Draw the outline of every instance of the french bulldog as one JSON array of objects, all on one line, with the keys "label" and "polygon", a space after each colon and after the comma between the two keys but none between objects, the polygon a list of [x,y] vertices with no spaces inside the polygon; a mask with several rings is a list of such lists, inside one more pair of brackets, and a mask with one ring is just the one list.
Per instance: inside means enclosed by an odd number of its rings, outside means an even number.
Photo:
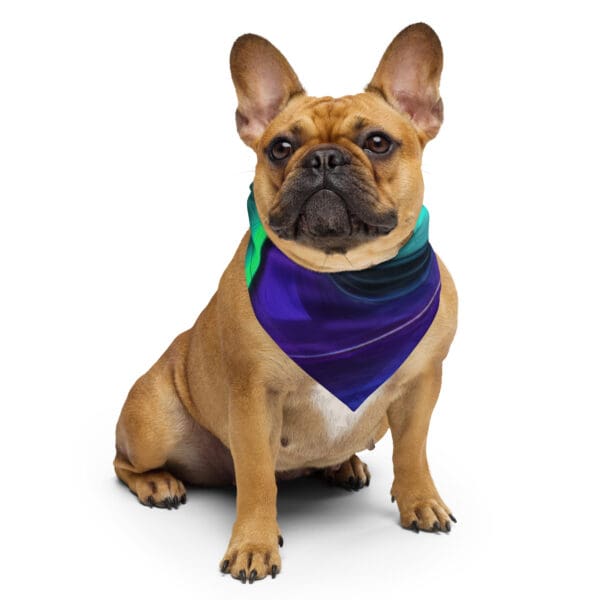
[{"label": "french bulldog", "polygon": [[220,569],[245,583],[279,574],[283,539],[276,519],[277,480],[317,473],[335,484],[354,490],[370,484],[370,470],[355,453],[370,448],[390,429],[393,441],[392,502],[397,502],[401,525],[406,529],[449,532],[454,516],[437,491],[427,466],[426,441],[430,418],[441,388],[442,366],[457,328],[457,294],[450,274],[428,244],[421,160],[425,144],[436,136],[444,117],[439,85],[442,68],[442,47],[434,30],[422,22],[405,28],[390,43],[364,93],[337,98],[308,96],[284,56],[266,39],[249,33],[235,40],[229,60],[237,98],[236,126],[242,140],[256,152],[257,162],[249,204],[251,226],[222,276],[216,293],[190,329],[180,334],[147,373],[135,382],[124,404],[116,429],[115,472],[144,505],[173,509],[186,502],[184,482],[204,486],[236,485],[236,519]]}]

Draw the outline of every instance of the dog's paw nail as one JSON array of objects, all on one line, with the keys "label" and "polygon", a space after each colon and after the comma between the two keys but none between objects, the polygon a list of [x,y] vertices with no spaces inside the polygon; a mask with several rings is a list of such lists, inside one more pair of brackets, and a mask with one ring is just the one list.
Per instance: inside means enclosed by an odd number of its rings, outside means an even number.
[{"label": "dog's paw nail", "polygon": [[451,514],[449,516],[451,520],[455,523],[457,523],[457,521],[455,517]]},{"label": "dog's paw nail", "polygon": [[278,543],[280,547],[283,547],[284,541],[283,537],[284,536],[280,535],[278,537]]},{"label": "dog's paw nail", "polygon": [[395,498],[392,494],[391,498],[391,502],[394,503],[396,499]]},{"label": "dog's paw nail", "polygon": [[186,494],[183,494],[183,495],[180,500],[181,504],[186,504],[187,500],[187,498]]},{"label": "dog's paw nail", "polygon": [[278,573],[278,569],[277,565],[272,565],[271,574],[272,578],[274,579]]},{"label": "dog's paw nail", "polygon": [[227,572],[229,565],[229,560],[224,560],[221,565],[220,567],[220,571],[223,573],[227,573]]},{"label": "dog's paw nail", "polygon": [[432,527],[432,531],[435,532],[441,531],[440,530],[440,524],[437,520],[433,525]]},{"label": "dog's paw nail", "polygon": [[154,500],[152,496],[148,496],[147,500],[146,501],[147,505],[151,508],[152,508],[156,505],[155,504]]},{"label": "dog's paw nail", "polygon": [[450,521],[447,521],[445,524],[445,528],[446,532],[450,532],[451,530],[451,525]]},{"label": "dog's paw nail", "polygon": [[411,528],[417,533],[419,533],[419,529],[418,524],[416,520],[414,520],[411,524]]},{"label": "dog's paw nail", "polygon": [[256,579],[257,575],[257,571],[254,569],[250,572],[248,580],[249,584],[253,584]]},{"label": "dog's paw nail", "polygon": [[244,585],[246,582],[246,573],[243,569],[239,572],[238,577]]}]

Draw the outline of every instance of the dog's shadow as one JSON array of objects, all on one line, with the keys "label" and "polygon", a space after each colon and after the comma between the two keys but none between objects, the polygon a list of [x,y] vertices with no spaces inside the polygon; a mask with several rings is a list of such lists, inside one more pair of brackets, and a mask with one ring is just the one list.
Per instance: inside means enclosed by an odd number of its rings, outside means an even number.
[{"label": "dog's shadow", "polygon": [[[380,502],[379,494],[372,494],[369,486],[357,491],[349,491],[341,487],[329,484],[320,476],[307,476],[291,480],[279,481],[277,503],[278,520],[283,530],[295,526],[302,527],[310,522],[311,527],[330,524],[333,517],[344,520],[356,518],[366,510],[380,512],[381,516],[390,517],[388,505]],[[223,509],[218,512],[225,520],[224,524],[227,528],[235,518],[236,488],[232,486],[224,488],[202,488],[198,486],[188,486],[188,502],[197,505],[216,502]]]},{"label": "dog's shadow", "polygon": [[[388,503],[381,503],[379,494],[374,494],[369,486],[357,491],[349,491],[339,486],[328,484],[322,477],[311,475],[291,480],[278,481],[278,491],[277,504],[278,520],[282,529],[304,527],[308,522],[313,527],[326,526],[334,521],[356,518],[366,510],[378,513],[382,517],[389,518],[395,511],[390,511]],[[208,525],[229,530],[236,516],[236,490],[235,486],[217,487],[205,487],[186,483],[187,504],[178,510],[189,511],[202,520],[206,519]],[[116,480],[116,486],[127,487],[121,482]]]}]

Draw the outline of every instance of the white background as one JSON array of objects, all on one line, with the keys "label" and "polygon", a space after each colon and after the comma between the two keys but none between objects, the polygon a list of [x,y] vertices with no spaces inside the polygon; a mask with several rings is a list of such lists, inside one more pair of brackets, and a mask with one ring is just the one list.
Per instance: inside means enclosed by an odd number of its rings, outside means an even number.
[{"label": "white background", "polygon": [[[598,23],[587,3],[329,2],[63,2],[22,2],[0,3],[0,196],[2,416],[0,420],[1,481],[2,596],[9,598],[219,598],[258,594],[265,598],[347,597],[450,598],[598,598],[598,294],[597,290],[598,174]],[[316,95],[354,93],[368,82],[386,45],[401,28],[420,19],[435,27],[446,51],[442,87],[447,121],[425,154],[426,201],[431,213],[431,241],[455,277],[461,299],[459,332],[447,361],[441,398],[432,423],[429,446],[431,468],[441,493],[460,521],[449,536],[402,531],[388,493],[392,479],[390,438],[365,456],[373,473],[372,487],[352,494],[310,481],[281,486],[279,512],[285,542],[281,577],[245,587],[217,572],[234,517],[233,491],[190,490],[188,504],[177,511],[150,510],[140,505],[113,474],[114,426],[127,391],[180,331],[190,326],[208,300],[246,227],[245,202],[255,157],[237,138],[234,122],[235,97],[228,70],[228,52],[235,37],[249,30],[266,36],[285,53],[309,92]]]}]

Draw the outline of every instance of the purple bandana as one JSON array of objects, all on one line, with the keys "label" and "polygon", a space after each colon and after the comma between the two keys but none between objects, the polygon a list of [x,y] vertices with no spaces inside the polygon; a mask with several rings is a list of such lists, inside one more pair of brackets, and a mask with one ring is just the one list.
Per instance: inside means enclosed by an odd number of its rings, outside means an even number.
[{"label": "purple bandana", "polygon": [[[250,297],[255,314],[264,329],[283,351],[303,370],[353,411],[373,392],[396,372],[420,341],[432,323],[439,305],[441,283],[437,260],[427,240],[428,214],[425,208],[421,212],[413,236],[394,258],[369,269],[328,274],[315,272],[298,265],[286,256],[264,235],[251,194],[248,202],[251,222],[252,238],[248,250],[246,266]],[[248,265],[254,257],[254,270],[249,274]]]}]

